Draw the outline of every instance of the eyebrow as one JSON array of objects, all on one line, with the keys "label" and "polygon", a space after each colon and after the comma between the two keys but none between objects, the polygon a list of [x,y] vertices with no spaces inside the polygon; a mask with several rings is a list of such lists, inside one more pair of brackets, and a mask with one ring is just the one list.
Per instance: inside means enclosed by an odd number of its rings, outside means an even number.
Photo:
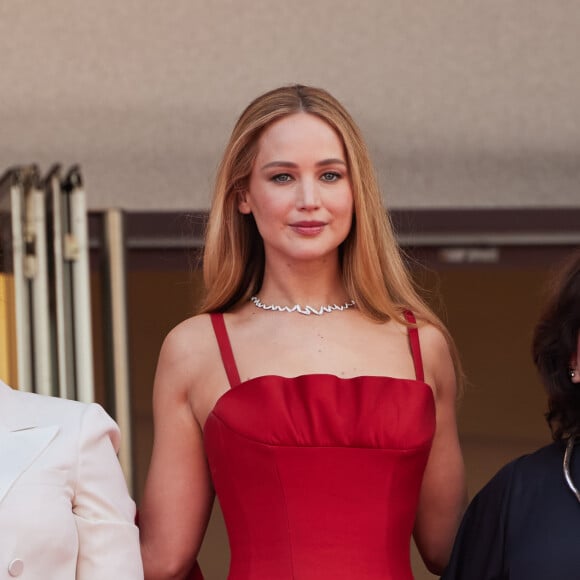
[{"label": "eyebrow", "polygon": [[[263,165],[261,169],[264,170],[272,167],[276,167],[297,168],[298,166],[295,162],[285,161],[279,160],[281,161],[273,161]],[[337,158],[329,158],[316,162],[315,167],[321,167],[339,164],[345,166],[347,165],[345,161],[341,159]]]}]

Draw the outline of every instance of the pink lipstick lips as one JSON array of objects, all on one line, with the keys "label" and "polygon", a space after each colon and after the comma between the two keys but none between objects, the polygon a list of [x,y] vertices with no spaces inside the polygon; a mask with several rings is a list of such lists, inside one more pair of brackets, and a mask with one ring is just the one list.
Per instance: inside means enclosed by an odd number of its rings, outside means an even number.
[{"label": "pink lipstick lips", "polygon": [[299,221],[291,224],[292,229],[296,232],[302,235],[307,236],[315,236],[322,232],[327,223],[319,221]]}]

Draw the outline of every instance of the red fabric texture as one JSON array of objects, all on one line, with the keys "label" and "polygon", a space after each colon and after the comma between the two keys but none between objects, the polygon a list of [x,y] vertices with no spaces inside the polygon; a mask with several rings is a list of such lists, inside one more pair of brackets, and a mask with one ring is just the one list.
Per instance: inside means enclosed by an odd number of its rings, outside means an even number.
[{"label": "red fabric texture", "polygon": [[[240,383],[222,395],[207,419],[204,429],[204,441],[213,480],[227,526],[231,551],[229,580],[411,580],[410,542],[422,478],[435,430],[435,407],[431,388],[423,382],[418,335],[412,328],[409,335],[417,375],[415,379],[367,376],[346,379],[327,374],[314,374],[291,378],[276,376],[259,377]],[[227,365],[236,367],[231,348],[221,351]],[[220,346],[227,342],[226,326],[218,325]]]}]

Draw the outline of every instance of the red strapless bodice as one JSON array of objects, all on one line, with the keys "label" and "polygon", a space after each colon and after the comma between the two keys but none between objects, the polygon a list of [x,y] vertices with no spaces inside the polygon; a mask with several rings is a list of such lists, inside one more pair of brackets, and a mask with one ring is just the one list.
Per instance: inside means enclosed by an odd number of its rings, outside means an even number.
[{"label": "red strapless bodice", "polygon": [[258,377],[235,386],[220,398],[208,418],[204,430],[205,445],[213,481],[227,525],[231,552],[229,580],[411,580],[410,542],[422,478],[435,430],[435,409],[431,387],[419,380],[374,377],[340,378],[332,375],[316,374],[290,378],[275,376]]}]

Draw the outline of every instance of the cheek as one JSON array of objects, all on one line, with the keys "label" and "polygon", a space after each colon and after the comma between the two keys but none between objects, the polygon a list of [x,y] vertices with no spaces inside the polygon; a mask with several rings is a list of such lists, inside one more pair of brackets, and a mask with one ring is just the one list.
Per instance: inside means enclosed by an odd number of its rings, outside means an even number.
[{"label": "cheek", "polygon": [[348,210],[351,216],[351,219],[354,215],[354,201],[351,194],[349,199],[348,206]]},{"label": "cheek", "polygon": [[338,228],[337,232],[343,238],[342,241],[347,238],[351,230],[354,219],[354,205],[352,197],[341,200],[341,202],[334,207],[334,215],[338,218],[335,223]]},{"label": "cheek", "polygon": [[343,216],[345,220],[352,221],[354,213],[354,201],[351,194],[349,193],[336,200],[334,211],[339,215]]},{"label": "cheek", "polygon": [[354,216],[351,209],[348,215],[349,216],[345,218],[344,223],[344,237],[346,238],[349,234],[352,228],[353,223],[354,219]]},{"label": "cheek", "polygon": [[283,229],[286,222],[285,216],[287,215],[287,211],[281,204],[273,202],[272,200],[260,200],[259,204],[254,204],[253,211],[252,211],[257,228],[262,237],[267,237],[268,233],[273,233]]},{"label": "cheek", "polygon": [[267,196],[254,197],[253,212],[263,220],[267,221],[284,219],[289,210],[287,202],[280,196],[274,196],[271,195]]}]

